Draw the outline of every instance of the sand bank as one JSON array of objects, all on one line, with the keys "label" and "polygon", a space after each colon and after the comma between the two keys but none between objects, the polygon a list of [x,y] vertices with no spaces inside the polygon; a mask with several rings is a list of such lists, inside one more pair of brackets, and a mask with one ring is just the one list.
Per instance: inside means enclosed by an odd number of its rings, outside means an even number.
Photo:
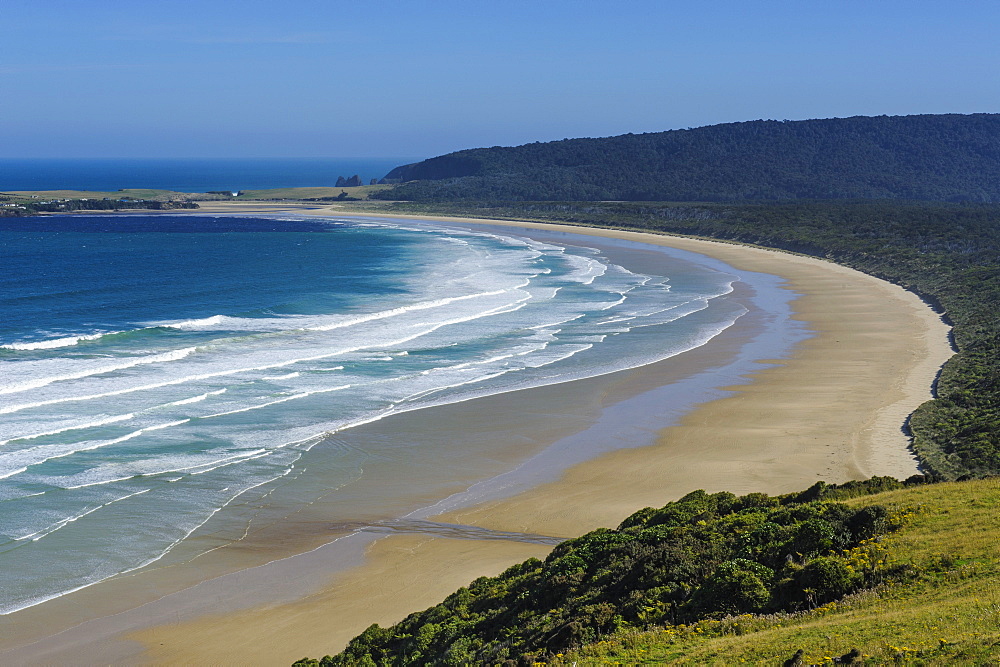
[{"label": "sand bank", "polygon": [[[665,503],[693,489],[780,492],[801,489],[819,479],[835,482],[877,474],[905,477],[916,470],[901,428],[906,415],[927,398],[937,369],[951,355],[945,324],[915,296],[895,286],[824,261],[731,244],[646,234],[540,224],[492,222],[534,229],[555,230],[676,247],[719,259],[740,270],[778,274],[800,297],[794,304],[796,315],[817,334],[798,346],[793,354],[754,374],[752,383],[734,386],[729,396],[702,405],[659,435],[654,446],[616,451],[571,468],[559,479],[515,496],[452,512],[432,520],[502,531],[569,537],[599,526],[612,526],[638,508]],[[147,652],[130,652],[127,661],[178,664],[285,664],[305,655],[317,656],[338,651],[347,640],[375,621],[386,625],[430,604],[477,576],[495,573],[528,556],[543,556],[548,546],[522,542],[405,534],[383,538],[369,546],[364,564],[342,573],[315,578],[315,591],[298,600],[146,629],[127,636]],[[631,374],[620,383],[648,386],[672,381],[669,371],[648,369]],[[199,212],[280,212],[286,206],[223,204]],[[295,209],[296,214],[345,215],[349,212],[333,208]],[[721,354],[722,340],[693,354]]]}]

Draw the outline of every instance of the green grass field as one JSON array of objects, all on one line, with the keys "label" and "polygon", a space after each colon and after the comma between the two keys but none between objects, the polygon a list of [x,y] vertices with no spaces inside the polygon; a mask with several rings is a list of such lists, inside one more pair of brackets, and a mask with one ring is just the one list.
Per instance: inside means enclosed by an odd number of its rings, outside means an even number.
[{"label": "green grass field", "polygon": [[881,541],[882,557],[903,576],[901,582],[889,583],[802,614],[733,617],[685,626],[664,626],[645,632],[620,633],[578,651],[568,652],[552,664],[742,664],[781,665],[801,648],[803,665],[835,664],[833,660],[858,648],[865,664],[951,665],[955,664],[1000,665],[1000,546],[996,539],[1000,518],[1000,480],[994,479],[923,486],[845,501],[858,507],[877,503],[894,509],[905,518],[904,528]]}]

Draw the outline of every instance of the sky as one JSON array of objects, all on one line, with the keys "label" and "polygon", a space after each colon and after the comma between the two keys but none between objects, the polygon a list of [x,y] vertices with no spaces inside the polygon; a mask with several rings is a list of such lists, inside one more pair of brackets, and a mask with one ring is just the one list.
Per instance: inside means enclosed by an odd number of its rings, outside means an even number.
[{"label": "sky", "polygon": [[465,148],[656,131],[756,119],[802,119],[889,114],[1000,112],[1000,2],[905,0],[684,1],[494,0],[375,1],[307,0],[1,0],[0,5],[0,157],[427,157]]}]

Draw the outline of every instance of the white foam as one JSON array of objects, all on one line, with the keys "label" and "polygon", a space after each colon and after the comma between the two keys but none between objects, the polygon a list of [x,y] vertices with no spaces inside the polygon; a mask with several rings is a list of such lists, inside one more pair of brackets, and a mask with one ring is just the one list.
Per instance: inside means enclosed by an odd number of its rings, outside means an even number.
[{"label": "white foam", "polygon": [[294,400],[298,400],[315,394],[335,392],[350,388],[352,386],[348,384],[335,387],[322,389],[296,394],[272,401],[260,404],[224,412],[206,415],[198,419],[209,419],[214,418],[252,411]]},{"label": "white foam", "polygon": [[132,419],[136,416],[133,414],[124,414],[110,417],[102,418],[89,422],[75,424],[48,431],[26,435],[19,435],[0,442],[0,447],[11,442],[33,439],[67,432],[71,431],[97,427]]},{"label": "white foam", "polygon": [[101,479],[97,481],[73,485],[65,485],[65,482],[61,482],[60,478],[53,478],[52,482],[56,484],[64,484],[60,487],[66,490],[74,490],[105,485],[117,482],[132,480],[139,476],[138,474],[130,474],[124,476],[111,479]]},{"label": "white foam", "polygon": [[0,394],[17,393],[39,388],[58,382],[70,381],[122,370],[142,365],[171,362],[183,359],[196,351],[196,347],[190,347],[157,354],[131,358],[112,364],[92,367],[79,371],[57,376],[42,377],[27,381],[0,387]]},{"label": "white foam", "polygon": [[168,406],[177,406],[196,403],[203,401],[212,396],[221,394],[227,392],[226,387],[218,390],[209,392],[185,399],[183,399],[166,404]]},{"label": "white foam", "polygon": [[445,390],[485,381],[499,377],[521,369],[504,369],[496,372],[474,377],[449,384],[433,387],[407,396],[402,402],[410,402],[420,398],[424,398],[429,395],[440,392]]},{"label": "white foam", "polygon": [[69,524],[74,522],[108,506],[135,496],[148,492],[151,489],[146,489],[123,496],[93,508],[82,513],[65,518],[47,527],[33,533],[19,537],[14,538],[15,541],[22,541],[26,540],[37,541],[59,530]]},{"label": "white foam", "polygon": [[241,318],[234,318],[223,315],[215,315],[209,317],[197,319],[192,319],[180,321],[156,323],[151,326],[159,326],[181,330],[195,330],[209,328],[217,328],[224,323],[230,320],[236,320]]},{"label": "white foam", "polygon": [[343,352],[335,352],[328,354],[298,358],[273,364],[240,368],[181,377],[165,381],[124,388],[88,395],[64,397],[8,406],[0,408],[0,414],[8,414],[28,409],[69,402],[87,401],[155,389],[202,380],[235,375],[248,372],[286,366],[306,361],[312,361],[337,356]]},{"label": "white foam", "polygon": [[294,315],[265,318],[247,318],[219,315],[198,319],[148,323],[152,327],[163,327],[186,331],[253,331],[277,333],[288,333],[296,331],[330,331],[400,316],[412,312],[438,308],[465,301],[499,295],[505,293],[507,288],[440,298],[405,305],[355,316],[314,316]]},{"label": "white foam", "polygon": [[28,467],[41,464],[54,459],[63,458],[80,452],[89,451],[129,441],[146,433],[166,429],[186,423],[191,419],[184,419],[141,428],[119,437],[106,440],[48,445],[41,445],[0,455],[0,468],[13,465],[21,469],[11,472],[9,468],[0,472],[5,477],[11,476],[25,472]]},{"label": "white foam", "polygon": [[505,293],[509,290],[495,290],[491,291],[453,297],[449,297],[395,308],[388,310],[348,319],[343,321],[309,327],[311,331],[327,331],[352,326],[363,323],[394,317],[412,312],[438,308],[455,303],[468,300],[500,295]]},{"label": "white foam", "polygon": [[196,475],[205,474],[227,466],[233,465],[270,456],[274,452],[267,450],[257,450],[244,456],[236,456],[214,462],[219,465],[212,465],[202,470],[197,470],[189,474]]},{"label": "white foam", "polygon": [[36,596],[28,600],[0,609],[0,615],[5,615],[41,604],[50,600],[56,599],[93,586],[113,577],[130,573],[139,570],[160,560],[168,554],[179,544],[201,527],[236,498],[248,491],[273,481],[288,474],[292,469],[288,469],[272,478],[242,490],[237,493],[220,507],[214,509],[202,520],[187,530],[156,555],[141,562],[137,565],[105,576],[100,576],[83,584],[56,593]]},{"label": "white foam", "polygon": [[538,330],[543,330],[578,320],[585,317],[585,314],[581,313],[565,319],[541,324],[528,327],[529,329]]},{"label": "white foam", "polygon": [[[151,468],[146,470],[138,469],[126,476],[122,477],[102,478],[84,483],[72,485],[63,485],[63,489],[72,490],[105,485],[127,480],[135,480],[139,478],[146,478],[173,473],[184,472],[191,474],[201,474],[241,462],[256,459],[273,453],[266,449],[258,449],[220,458],[212,458],[208,461],[202,461],[189,465],[157,469]],[[164,459],[151,459],[141,462],[147,466],[154,466]],[[106,466],[87,472],[94,473],[100,473],[102,468],[115,470],[117,466]],[[175,479],[174,481],[181,480],[183,476]]]},{"label": "white foam", "polygon": [[564,254],[563,257],[572,267],[570,272],[563,276],[563,280],[568,280],[586,285],[591,285],[595,279],[605,274],[609,266],[595,259],[571,254]]},{"label": "white foam", "polygon": [[1,349],[19,350],[23,351],[52,349],[73,346],[82,341],[96,340],[106,335],[116,334],[121,332],[103,332],[99,333],[82,335],[32,342],[18,343],[13,343],[5,345],[0,345]]}]

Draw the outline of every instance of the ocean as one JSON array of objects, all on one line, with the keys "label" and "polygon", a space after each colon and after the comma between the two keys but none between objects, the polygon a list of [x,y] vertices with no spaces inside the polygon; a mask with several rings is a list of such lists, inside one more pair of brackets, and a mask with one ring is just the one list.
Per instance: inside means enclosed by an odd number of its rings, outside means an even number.
[{"label": "ocean", "polygon": [[294,187],[334,186],[339,175],[349,178],[357,173],[366,185],[373,178],[381,178],[396,166],[415,162],[422,158],[384,157],[379,158],[232,158],[168,159],[164,158],[42,159],[0,158],[0,192],[13,191],[67,190],[114,191],[121,189],[160,189],[181,192],[233,191]]},{"label": "ocean", "polygon": [[[481,442],[395,436],[352,442],[345,434],[395,415],[640,367],[704,344],[748,313],[747,301],[730,297],[742,276],[720,262],[665,251],[641,270],[626,268],[612,249],[573,235],[530,238],[511,229],[385,220],[154,215],[115,215],[0,220],[0,260],[5,268],[0,303],[0,612],[6,614],[162,561],[180,548],[196,551],[243,534],[268,511],[274,518],[316,501],[349,503],[402,489],[435,502],[448,494],[420,476],[413,461],[429,461],[444,478],[453,459],[487,477],[503,468]],[[775,327],[789,329],[788,293],[760,282],[758,292],[768,291]],[[781,350],[767,350],[754,358],[775,358]]]}]

